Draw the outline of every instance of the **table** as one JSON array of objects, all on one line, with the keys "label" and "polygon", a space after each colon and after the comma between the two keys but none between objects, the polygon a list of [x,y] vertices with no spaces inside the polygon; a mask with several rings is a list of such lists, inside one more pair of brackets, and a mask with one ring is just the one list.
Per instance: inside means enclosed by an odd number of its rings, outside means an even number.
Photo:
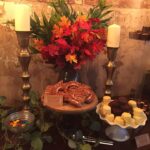
[{"label": "table", "polygon": [[[146,147],[143,147],[139,149],[137,149],[136,144],[134,138],[131,139],[125,142],[114,142],[114,146],[108,146],[100,145],[97,147],[92,150],[150,150],[150,145]],[[44,149],[45,150],[50,150],[48,149],[57,150],[71,150],[67,145],[67,140],[66,140],[60,136],[56,128],[55,129],[54,127],[50,133],[54,139],[53,138],[53,143],[51,144],[45,144]],[[150,133],[150,122],[149,120],[146,124],[146,126],[142,127],[138,133],[135,135],[140,135],[146,133]],[[101,130],[100,135],[99,133],[100,137],[107,139],[105,135],[104,134],[104,130]]]},{"label": "table", "polygon": [[[147,121],[146,125],[143,127],[138,128],[138,132],[134,132],[134,136],[127,141],[125,142],[114,142],[114,146],[99,145],[99,146],[93,149],[94,150],[126,150],[138,150],[135,143],[135,138],[133,137],[146,133],[150,134],[150,121]],[[67,140],[60,135],[56,127],[50,132],[50,133],[54,139],[52,144],[48,145],[49,144],[45,145],[44,150],[49,150],[49,148],[53,149],[54,150],[60,150],[58,149],[65,150],[72,150],[68,147]],[[104,121],[98,120],[101,121],[102,127],[101,131],[98,134],[97,132],[98,136],[99,137],[105,140],[109,140],[108,139],[105,135],[105,131],[104,133],[106,127],[105,123],[102,122]],[[51,111],[55,111],[59,113],[67,112],[65,108],[64,110],[60,108],[60,109],[53,108],[49,107],[49,108]],[[143,147],[139,149],[140,150],[150,150],[150,144],[149,146]],[[81,111],[77,111],[77,113],[76,113],[73,111],[73,114],[79,114],[80,112]],[[95,106],[97,102],[95,102],[93,106]],[[66,113],[68,114],[71,112]],[[95,107],[90,107],[93,108]],[[91,110],[90,108],[89,110]]]}]

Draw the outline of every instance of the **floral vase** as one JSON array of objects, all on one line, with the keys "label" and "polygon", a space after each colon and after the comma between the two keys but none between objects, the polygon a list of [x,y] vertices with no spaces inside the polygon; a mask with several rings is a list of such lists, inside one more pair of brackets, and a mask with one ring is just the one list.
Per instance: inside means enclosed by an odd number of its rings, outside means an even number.
[{"label": "floral vase", "polygon": [[67,68],[67,67],[63,69],[60,73],[59,80],[63,80],[64,82],[73,81],[78,81],[79,82],[80,81],[79,76],[79,71],[72,68]]}]

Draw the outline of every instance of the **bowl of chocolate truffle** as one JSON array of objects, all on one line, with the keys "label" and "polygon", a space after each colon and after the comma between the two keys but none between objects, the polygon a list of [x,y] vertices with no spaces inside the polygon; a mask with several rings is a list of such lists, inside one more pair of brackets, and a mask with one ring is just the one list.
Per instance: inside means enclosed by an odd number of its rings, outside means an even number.
[{"label": "bowl of chocolate truffle", "polygon": [[11,113],[13,114],[10,114],[6,117],[5,124],[8,129],[9,130],[14,133],[18,133],[25,132],[31,129],[33,125],[35,117],[34,116],[30,111],[26,110],[22,110],[22,111]]},{"label": "bowl of chocolate truffle", "polygon": [[129,100],[128,98],[122,97],[112,100],[110,96],[104,96],[102,102],[98,104],[96,108],[96,112],[99,116],[101,120],[103,120],[109,124],[110,126],[107,128],[106,128],[105,132],[108,137],[116,141],[121,142],[127,141],[130,137],[130,135],[127,129],[136,129],[140,126],[144,126],[146,124],[147,118],[146,114],[144,113],[143,109],[139,108],[136,100]]}]

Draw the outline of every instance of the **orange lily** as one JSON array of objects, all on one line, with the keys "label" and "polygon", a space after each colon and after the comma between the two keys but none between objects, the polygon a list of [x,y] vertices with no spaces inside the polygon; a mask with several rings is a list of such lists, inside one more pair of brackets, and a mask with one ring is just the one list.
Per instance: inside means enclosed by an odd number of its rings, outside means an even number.
[{"label": "orange lily", "polygon": [[67,54],[65,57],[65,58],[68,63],[69,60],[69,63],[73,64],[71,63],[75,62],[73,63],[77,63],[77,58],[75,54]]},{"label": "orange lily", "polygon": [[58,38],[62,36],[63,32],[63,29],[56,25],[54,25],[53,30],[54,31],[52,31],[56,38],[57,37]]},{"label": "orange lily", "polygon": [[44,44],[43,40],[39,39],[34,39],[33,42],[35,46],[35,47],[37,50],[41,50],[41,48],[42,48]]},{"label": "orange lily", "polygon": [[78,16],[76,20],[77,21],[86,21],[87,19],[88,18],[84,15],[80,15],[82,16]]},{"label": "orange lily", "polygon": [[85,32],[86,33],[81,34],[81,39],[84,39],[82,40],[88,43],[91,39],[92,41],[92,37],[89,33]]},{"label": "orange lily", "polygon": [[67,17],[63,16],[62,18],[61,16],[61,21],[58,23],[60,27],[69,27],[71,23],[68,19]]}]

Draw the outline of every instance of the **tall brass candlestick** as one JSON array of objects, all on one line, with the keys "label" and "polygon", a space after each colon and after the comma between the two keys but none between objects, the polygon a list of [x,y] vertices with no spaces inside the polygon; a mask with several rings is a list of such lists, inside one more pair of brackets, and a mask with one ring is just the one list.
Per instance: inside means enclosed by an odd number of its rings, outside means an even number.
[{"label": "tall brass candlestick", "polygon": [[107,48],[107,52],[108,62],[106,66],[107,78],[106,83],[105,87],[106,85],[105,94],[106,95],[107,95],[111,96],[112,92],[113,80],[112,79],[114,71],[116,67],[115,62],[115,60],[117,53],[118,48],[108,47]]},{"label": "tall brass candlestick", "polygon": [[22,90],[23,90],[22,99],[24,103],[24,109],[28,109],[28,104],[30,100],[29,91],[30,93],[31,84],[29,82],[30,75],[28,71],[29,64],[31,59],[31,56],[29,50],[28,51],[29,39],[30,31],[16,31],[18,42],[18,43],[20,47],[19,59],[20,65],[21,63],[22,71],[23,71],[21,76],[23,81]]}]

